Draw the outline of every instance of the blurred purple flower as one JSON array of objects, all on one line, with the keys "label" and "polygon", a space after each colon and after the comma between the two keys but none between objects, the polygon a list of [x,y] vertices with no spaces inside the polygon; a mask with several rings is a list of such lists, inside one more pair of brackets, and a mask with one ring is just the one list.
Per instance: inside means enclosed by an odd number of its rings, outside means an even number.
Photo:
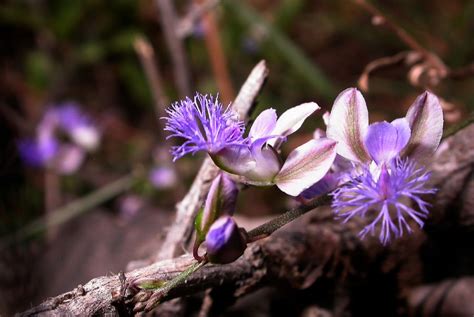
[{"label": "blurred purple flower", "polygon": [[177,177],[175,171],[170,167],[156,167],[151,170],[149,177],[150,181],[156,189],[166,189],[171,188],[175,185],[177,181]]},{"label": "blurred purple flower", "polygon": [[[52,168],[61,173],[68,174],[75,172],[80,166],[85,156],[85,151],[93,150],[98,146],[100,139],[100,132],[92,123],[90,119],[80,111],[79,107],[76,103],[68,102],[48,109],[36,128],[36,133],[34,138],[25,139],[18,141],[18,147],[21,158],[30,166]],[[65,135],[70,138],[70,143],[61,142],[58,134],[62,132]]]},{"label": "blurred purple flower", "polygon": [[244,126],[229,109],[224,111],[217,99],[197,94],[193,101],[189,98],[173,105],[168,114],[166,130],[173,132],[169,137],[180,137],[186,139],[183,144],[172,149],[175,160],[189,153],[193,154],[198,151],[207,151],[216,165],[226,172],[240,176],[240,181],[249,184],[261,186],[277,185],[281,190],[290,195],[295,196],[319,180],[325,175],[332,163],[336,154],[334,141],[328,139],[312,140],[300,146],[292,151],[283,164],[279,154],[279,147],[286,137],[298,130],[306,119],[315,111],[320,108],[317,104],[310,102],[288,109],[278,118],[274,109],[268,109],[259,114],[251,127],[247,138],[243,138]]},{"label": "blurred purple flower", "polygon": [[20,155],[25,162],[27,164],[34,167],[40,167],[45,165],[49,161],[58,153],[59,145],[55,139],[51,138],[46,138],[41,141],[43,142],[38,142],[33,139],[26,138],[18,141],[18,147]]},{"label": "blurred purple flower", "polygon": [[[347,89],[337,97],[328,120],[327,136],[337,141],[337,154],[353,162],[356,172],[347,171],[352,179],[334,192],[332,206],[335,213],[346,221],[356,216],[364,217],[372,211],[379,212],[373,221],[359,235],[364,236],[368,233],[374,235],[378,224],[382,224],[379,230],[379,239],[384,244],[389,242],[392,234],[396,237],[400,237],[404,231],[412,232],[405,218],[412,218],[421,228],[428,214],[427,203],[421,199],[421,195],[434,193],[436,189],[430,188],[427,184],[430,175],[423,166],[422,161],[436,150],[441,138],[443,126],[442,109],[436,96],[427,92],[418,97],[408,111],[406,117],[389,122],[379,122],[369,125],[367,107],[361,93],[355,89]],[[403,198],[408,198],[416,203],[420,211],[415,210],[407,205],[409,200]]]},{"label": "blurred purple flower", "polygon": [[145,204],[144,200],[138,195],[133,194],[129,194],[122,198],[119,203],[119,212],[121,217],[126,220],[130,220],[136,216],[144,206]]},{"label": "blurred purple flower", "polygon": [[97,127],[93,123],[90,117],[81,112],[79,105],[73,102],[67,102],[55,108],[52,108],[53,113],[57,115],[59,125],[64,131],[68,133],[72,140],[80,146],[87,150],[93,150],[97,148],[100,140],[100,133]]}]

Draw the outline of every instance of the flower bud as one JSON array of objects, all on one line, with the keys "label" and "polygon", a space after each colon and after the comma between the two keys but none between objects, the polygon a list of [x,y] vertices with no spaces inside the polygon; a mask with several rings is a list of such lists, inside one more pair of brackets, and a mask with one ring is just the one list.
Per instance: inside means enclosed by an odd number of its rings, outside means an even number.
[{"label": "flower bud", "polygon": [[194,253],[198,259],[197,250],[202,242],[204,241],[209,229],[216,219],[223,215],[232,215],[235,209],[236,201],[238,190],[234,181],[228,176],[222,173],[220,173],[214,180],[211,185],[204,205],[198,214],[195,223],[195,228],[197,234],[194,249]]},{"label": "flower bud", "polygon": [[209,262],[212,263],[224,264],[233,262],[241,256],[245,250],[247,240],[244,233],[236,224],[233,218],[229,216],[224,216],[215,221],[209,230],[206,236],[207,254]]}]

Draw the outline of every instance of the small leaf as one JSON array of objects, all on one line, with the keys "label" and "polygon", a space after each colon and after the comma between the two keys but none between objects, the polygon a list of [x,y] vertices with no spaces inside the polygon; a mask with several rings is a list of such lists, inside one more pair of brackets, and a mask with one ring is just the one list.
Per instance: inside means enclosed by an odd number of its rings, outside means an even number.
[{"label": "small leaf", "polygon": [[311,140],[295,149],[290,153],[281,170],[275,178],[276,185],[284,192],[292,196],[297,196],[304,190],[308,188],[323,178],[333,163],[336,156],[336,141],[324,138],[317,140]]}]

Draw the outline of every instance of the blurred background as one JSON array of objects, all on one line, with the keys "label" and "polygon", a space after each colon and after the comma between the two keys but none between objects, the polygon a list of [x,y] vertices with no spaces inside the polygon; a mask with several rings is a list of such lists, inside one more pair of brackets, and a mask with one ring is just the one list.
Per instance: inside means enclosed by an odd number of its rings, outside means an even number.
[{"label": "blurred background", "polygon": [[[186,157],[173,164],[168,153],[171,143],[166,141],[161,118],[169,104],[197,92],[217,94],[226,105],[231,102],[255,64],[264,58],[271,72],[251,117],[268,107],[276,108],[279,113],[302,102],[315,101],[326,111],[343,88],[358,86],[363,90],[373,121],[401,117],[418,94],[425,89],[431,89],[442,98],[447,126],[457,123],[474,108],[473,77],[474,46],[471,40],[474,29],[474,1],[383,0],[366,2],[359,0],[232,0],[212,1],[118,0],[114,1],[4,0],[0,5],[0,226],[1,241],[0,262],[0,314],[9,314],[25,309],[49,296],[70,290],[96,276],[116,273],[125,269],[130,261],[145,258],[157,252],[166,229],[174,215],[174,204],[182,198],[194,177],[203,156]],[[293,203],[275,189],[251,188],[240,196],[238,213],[259,218],[280,212]],[[320,112],[305,123],[301,133],[289,140],[287,150],[311,137],[315,127],[324,128]]]}]

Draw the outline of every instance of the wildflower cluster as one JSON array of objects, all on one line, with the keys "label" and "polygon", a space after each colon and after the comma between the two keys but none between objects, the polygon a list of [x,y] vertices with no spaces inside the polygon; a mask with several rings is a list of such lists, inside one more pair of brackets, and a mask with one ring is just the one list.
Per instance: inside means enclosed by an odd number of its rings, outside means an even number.
[{"label": "wildflower cluster", "polygon": [[327,126],[326,131],[318,131],[313,139],[294,149],[284,161],[281,157],[280,147],[289,135],[298,130],[306,119],[320,107],[314,103],[307,103],[291,108],[278,117],[274,109],[268,109],[260,113],[249,130],[248,136],[244,136],[244,124],[230,108],[225,108],[214,98],[198,94],[194,98],[175,103],[168,112],[166,130],[171,132],[170,137],[184,138],[184,143],[171,149],[175,160],[187,154],[205,151],[223,172],[213,182],[204,206],[196,220],[197,236],[194,251],[196,259],[202,259],[198,251],[200,244],[205,243],[207,247],[207,259],[215,263],[226,263],[234,260],[242,254],[248,241],[245,231],[237,226],[233,217],[237,192],[235,181],[260,186],[276,185],[280,190],[303,201],[331,192],[333,198],[332,207],[337,217],[347,221],[354,217],[370,217],[371,221],[360,233],[361,237],[378,234],[381,242],[386,245],[393,237],[400,237],[405,232],[411,232],[410,218],[421,227],[428,214],[428,203],[423,200],[423,195],[435,193],[435,189],[428,185],[430,174],[423,165],[423,159],[436,150],[441,138],[443,123],[442,111],[437,97],[427,92],[418,97],[405,117],[389,122],[378,122],[369,125],[367,108],[364,99],[359,91],[352,88],[344,91],[337,97],[330,113],[323,116]]},{"label": "wildflower cluster", "polygon": [[316,103],[306,103],[289,109],[278,118],[274,109],[268,109],[264,111],[255,119],[247,137],[244,137],[244,124],[230,108],[224,109],[217,99],[203,95],[197,94],[194,100],[188,99],[174,104],[168,112],[166,130],[172,132],[169,137],[180,137],[185,141],[182,145],[174,147],[172,151],[175,160],[189,153],[193,154],[199,151],[206,151],[217,165],[224,171],[238,176],[242,182],[259,186],[275,185],[289,195],[296,196],[323,177],[331,166],[336,154],[335,148],[336,142],[328,139],[312,140],[293,150],[283,164],[279,152],[279,147],[286,137],[299,129],[307,117],[320,108]]},{"label": "wildflower cluster", "polygon": [[19,141],[18,146],[21,158],[30,166],[51,168],[60,173],[65,174],[70,174],[76,171],[80,166],[85,158],[86,152],[95,150],[98,146],[100,141],[100,132],[87,115],[83,114],[77,104],[73,102],[68,102],[49,108],[45,113],[37,126],[35,134],[33,138],[26,138]]}]

